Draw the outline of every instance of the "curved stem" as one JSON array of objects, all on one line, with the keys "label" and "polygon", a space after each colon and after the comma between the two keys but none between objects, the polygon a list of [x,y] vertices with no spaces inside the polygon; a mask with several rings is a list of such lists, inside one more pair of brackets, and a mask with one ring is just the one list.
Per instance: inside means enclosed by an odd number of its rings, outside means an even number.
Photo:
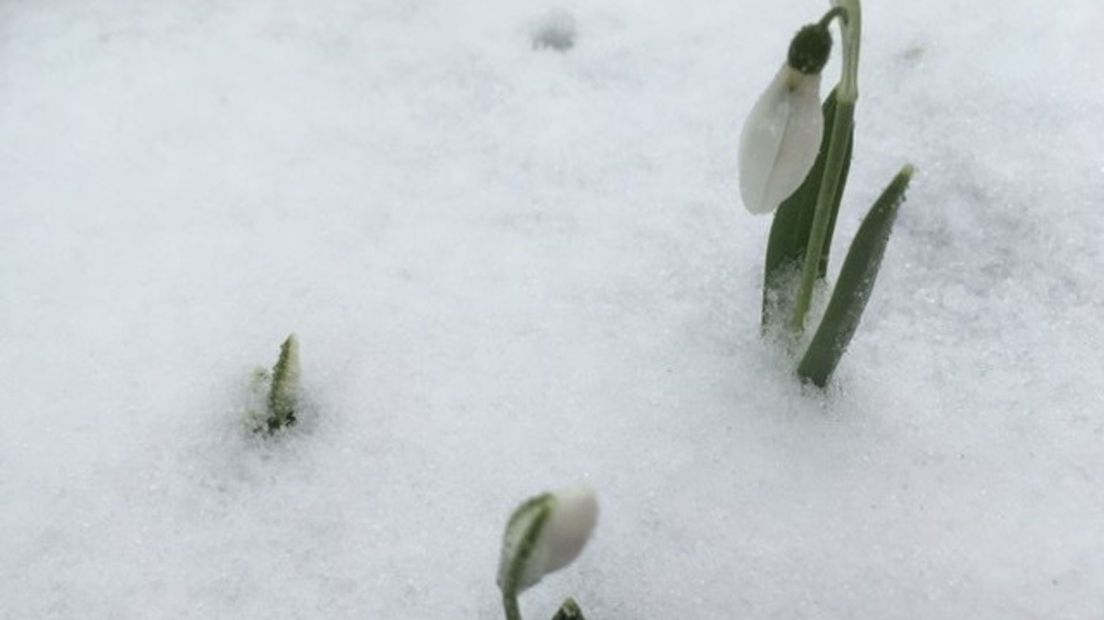
[{"label": "curved stem", "polygon": [[503,591],[503,602],[506,620],[522,620],[516,593]]},{"label": "curved stem", "polygon": [[858,97],[857,75],[860,52],[861,26],[861,11],[860,0],[833,0],[833,4],[838,8],[842,8],[846,12],[841,24],[843,51],[843,64],[841,80],[837,94],[840,101],[856,101]]},{"label": "curved stem", "polygon": [[845,22],[847,18],[847,10],[839,6],[835,6],[824,15],[818,23],[819,27],[826,28],[832,20],[838,17]]},{"label": "curved stem", "polygon": [[[798,334],[803,331],[806,316],[810,307],[813,289],[818,273],[821,256],[827,237],[831,214],[831,204],[838,190],[842,171],[847,155],[847,138],[853,129],[854,107],[858,96],[857,79],[859,40],[861,32],[861,11],[858,0],[835,0],[836,8],[843,11],[841,25],[843,44],[843,63],[841,80],[836,89],[837,105],[822,178],[809,239],[805,253],[800,285],[795,302],[793,327]],[[831,11],[824,19],[830,20]]]}]

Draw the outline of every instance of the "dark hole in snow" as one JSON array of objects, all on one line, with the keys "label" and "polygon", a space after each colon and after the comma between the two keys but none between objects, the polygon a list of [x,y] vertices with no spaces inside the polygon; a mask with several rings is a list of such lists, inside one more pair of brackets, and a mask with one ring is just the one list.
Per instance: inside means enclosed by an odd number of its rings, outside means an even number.
[{"label": "dark hole in snow", "polygon": [[551,49],[562,52],[569,50],[574,46],[576,37],[575,19],[571,14],[564,11],[553,11],[540,18],[534,25],[532,32],[532,45],[534,50]]}]

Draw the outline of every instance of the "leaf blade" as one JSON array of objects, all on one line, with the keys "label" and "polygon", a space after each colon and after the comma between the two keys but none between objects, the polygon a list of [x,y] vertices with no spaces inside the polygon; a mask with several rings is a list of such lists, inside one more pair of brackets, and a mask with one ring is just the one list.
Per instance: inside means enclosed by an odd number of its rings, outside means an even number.
[{"label": "leaf blade", "polygon": [[827,383],[847,348],[859,324],[863,312],[871,294],[898,211],[913,172],[912,167],[907,165],[898,173],[869,210],[852,242],[824,316],[797,369],[798,375],[823,388]]}]

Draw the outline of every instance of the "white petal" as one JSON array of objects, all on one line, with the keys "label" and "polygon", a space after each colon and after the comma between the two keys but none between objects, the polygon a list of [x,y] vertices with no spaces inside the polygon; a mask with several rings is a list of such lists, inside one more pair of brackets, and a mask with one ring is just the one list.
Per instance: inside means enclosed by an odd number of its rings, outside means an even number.
[{"label": "white petal", "polygon": [[589,487],[579,487],[558,492],[554,496],[555,502],[552,513],[542,532],[539,546],[545,550],[544,572],[549,573],[564,567],[573,561],[581,552],[596,524],[598,508],[595,492]]},{"label": "white petal", "polygon": [[815,161],[823,131],[823,121],[819,98],[820,75],[804,75],[784,64],[772,82],[756,103],[743,127],[739,152],[740,192],[745,206],[752,213],[761,214],[773,211],[800,186]]}]

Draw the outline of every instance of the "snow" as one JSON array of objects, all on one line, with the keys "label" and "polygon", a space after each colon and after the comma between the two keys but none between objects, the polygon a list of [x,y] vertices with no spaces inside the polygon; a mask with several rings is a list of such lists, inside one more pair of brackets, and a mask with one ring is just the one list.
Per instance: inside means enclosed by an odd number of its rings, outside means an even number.
[{"label": "snow", "polygon": [[[1100,240],[1104,235],[1104,6],[1097,2],[866,2],[855,158],[834,247],[834,268],[864,209],[904,162],[918,168],[863,324],[827,393],[797,385],[786,359],[758,336],[759,286],[769,218],[750,217],[738,203],[735,152],[741,122],[781,61],[790,33],[824,12],[827,2],[596,0],[592,2],[261,0],[179,2],[14,0],[0,4],[0,282],[0,618],[502,618],[494,576],[506,517],[527,496],[583,481],[598,490],[602,517],[582,557],[521,597],[526,618],[550,618],[564,596],[576,596],[588,618],[1097,618],[1104,614],[1104,379]],[[253,368],[272,365],[288,333],[299,334],[307,410],[299,427],[274,442],[251,437],[242,424]]]}]

